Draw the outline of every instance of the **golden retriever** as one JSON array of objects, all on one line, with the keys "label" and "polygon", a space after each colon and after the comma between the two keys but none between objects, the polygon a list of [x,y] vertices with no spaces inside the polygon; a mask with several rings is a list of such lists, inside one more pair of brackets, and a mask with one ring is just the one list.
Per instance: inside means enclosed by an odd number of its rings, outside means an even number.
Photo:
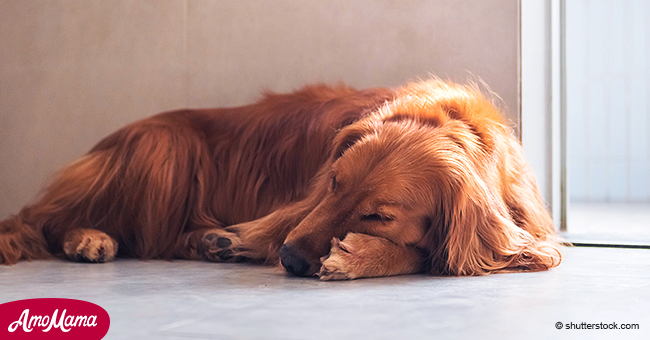
[{"label": "golden retriever", "polygon": [[319,276],[323,281],[427,272],[438,275],[476,275],[507,271],[541,271],[557,266],[561,258],[553,224],[522,154],[521,147],[495,106],[476,87],[431,80],[394,89],[357,90],[347,87],[309,86],[288,95],[268,94],[256,104],[235,108],[186,110],[164,113],[133,123],[104,138],[84,156],[64,169],[36,202],[0,223],[0,263],[12,264],[21,259],[38,259],[56,255],[78,261],[99,262],[112,261],[117,255],[147,259],[201,259],[220,262],[250,261],[281,265],[296,276]]}]

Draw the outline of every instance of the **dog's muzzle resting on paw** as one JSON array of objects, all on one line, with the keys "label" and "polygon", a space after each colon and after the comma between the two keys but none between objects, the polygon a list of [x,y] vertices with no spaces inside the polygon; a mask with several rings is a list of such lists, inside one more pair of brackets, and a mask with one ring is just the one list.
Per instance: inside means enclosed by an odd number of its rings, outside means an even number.
[{"label": "dog's muzzle resting on paw", "polygon": [[426,272],[449,275],[476,275],[507,271],[541,271],[557,266],[561,259],[552,221],[544,206],[519,144],[493,104],[475,87],[430,80],[395,89],[356,90],[348,87],[309,86],[288,95],[268,94],[256,104],[235,108],[174,111],[132,123],[103,139],[85,155],[61,171],[42,196],[0,224],[0,263],[12,264],[22,259],[46,258],[51,254],[77,261],[104,262],[122,256],[171,259],[177,258],[227,262],[249,261],[283,265],[289,273],[299,276],[319,276],[323,281]]},{"label": "dog's muzzle resting on paw", "polygon": [[311,267],[310,263],[297,252],[295,251],[293,246],[289,244],[284,244],[280,249],[279,255],[282,266],[290,273],[297,276],[309,276],[315,274],[315,271]]}]

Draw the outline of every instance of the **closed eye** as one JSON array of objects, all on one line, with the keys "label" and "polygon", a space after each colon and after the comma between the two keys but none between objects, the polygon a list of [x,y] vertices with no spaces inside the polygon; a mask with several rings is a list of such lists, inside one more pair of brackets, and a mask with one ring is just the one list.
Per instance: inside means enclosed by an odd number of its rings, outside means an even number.
[{"label": "closed eye", "polygon": [[362,221],[369,221],[367,222],[374,221],[379,221],[384,222],[391,221],[394,219],[391,217],[378,214],[368,214],[370,215],[365,215],[362,217]]}]

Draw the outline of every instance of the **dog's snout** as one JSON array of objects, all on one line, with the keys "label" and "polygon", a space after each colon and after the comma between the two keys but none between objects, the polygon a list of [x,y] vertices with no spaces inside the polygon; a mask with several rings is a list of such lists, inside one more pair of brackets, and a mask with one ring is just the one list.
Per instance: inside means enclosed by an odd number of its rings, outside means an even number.
[{"label": "dog's snout", "polygon": [[284,244],[281,248],[279,253],[282,265],[287,271],[297,276],[307,276],[309,268],[309,264],[308,261],[298,254],[292,246],[288,244]]}]

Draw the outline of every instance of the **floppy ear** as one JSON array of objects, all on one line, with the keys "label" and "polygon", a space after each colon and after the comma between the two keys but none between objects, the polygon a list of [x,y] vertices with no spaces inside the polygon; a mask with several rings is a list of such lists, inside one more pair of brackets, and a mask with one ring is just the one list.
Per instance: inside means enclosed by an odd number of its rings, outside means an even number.
[{"label": "floppy ear", "polygon": [[[432,224],[427,233],[429,254],[431,259],[430,271],[435,274],[468,275],[479,275],[499,271],[537,271],[544,270],[557,266],[560,261],[560,254],[553,242],[535,236],[516,225],[502,195],[504,183],[494,162],[488,161],[477,164],[461,150],[457,150],[446,160],[440,155],[442,164],[435,180],[439,191],[435,195],[439,200],[433,210]],[[484,154],[481,158],[492,158]]]},{"label": "floppy ear", "polygon": [[334,140],[333,144],[332,155],[332,159],[335,160],[341,157],[345,152],[348,149],[364,136],[366,135],[369,130],[372,123],[368,118],[366,121],[360,121],[353,124],[345,127],[339,131]]}]

